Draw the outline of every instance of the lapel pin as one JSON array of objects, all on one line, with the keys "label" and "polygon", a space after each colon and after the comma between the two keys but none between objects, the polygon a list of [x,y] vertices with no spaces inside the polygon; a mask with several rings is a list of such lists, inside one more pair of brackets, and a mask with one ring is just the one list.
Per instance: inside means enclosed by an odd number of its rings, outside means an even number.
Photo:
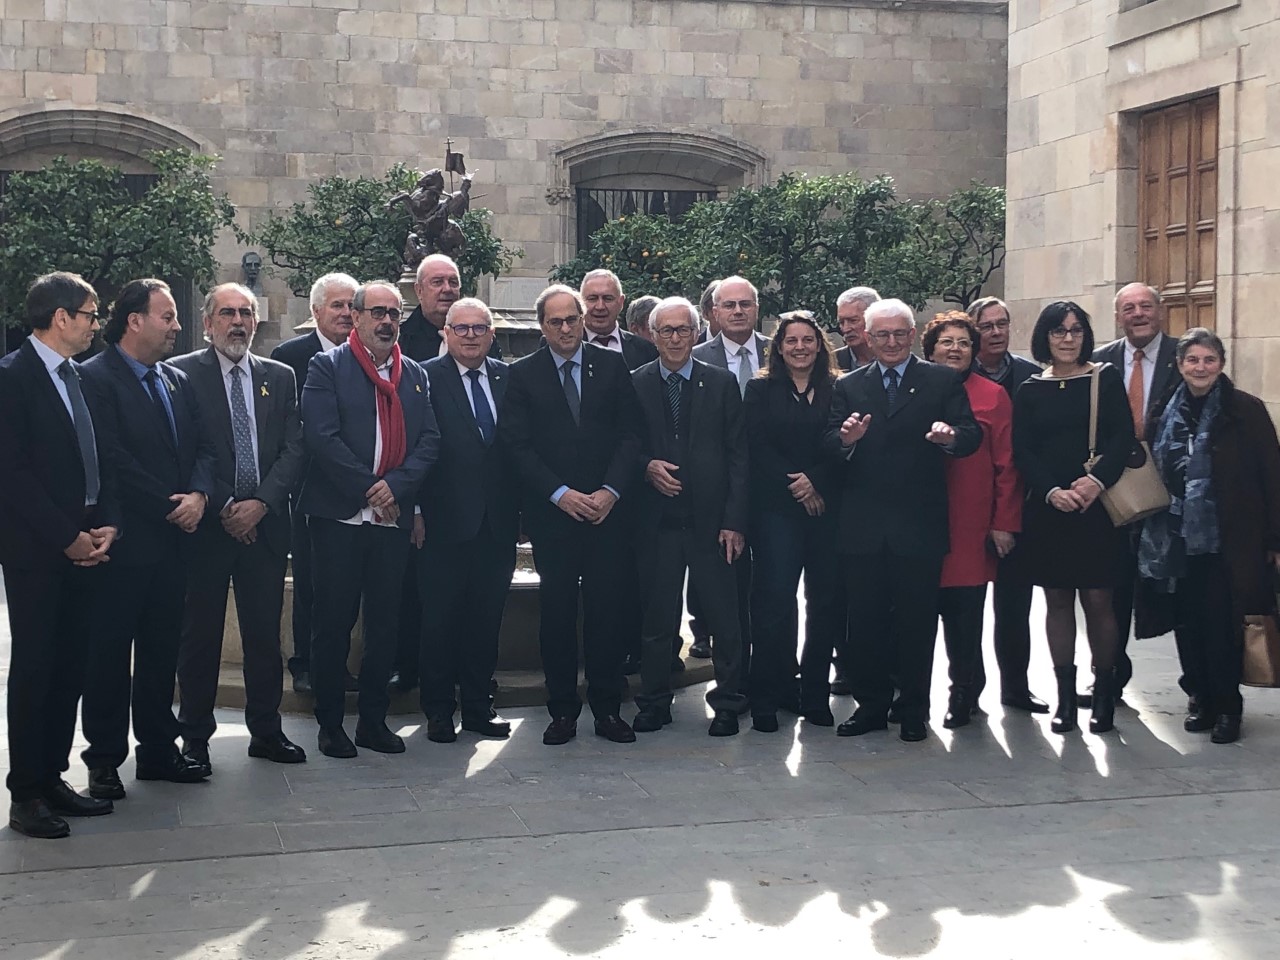
[{"label": "lapel pin", "polygon": [[265,398],[270,396],[267,386],[264,383],[260,388],[261,396]]},{"label": "lapel pin", "polygon": [[910,388],[908,391],[909,394],[913,394],[916,392],[915,388]]},{"label": "lapel pin", "polygon": [[419,384],[415,384],[415,392],[421,393],[421,385]]}]

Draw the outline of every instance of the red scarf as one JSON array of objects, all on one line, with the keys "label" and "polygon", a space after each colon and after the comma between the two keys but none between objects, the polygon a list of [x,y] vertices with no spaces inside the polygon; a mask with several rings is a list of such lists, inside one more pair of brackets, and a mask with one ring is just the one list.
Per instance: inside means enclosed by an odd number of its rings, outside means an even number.
[{"label": "red scarf", "polygon": [[385,380],[380,376],[369,352],[353,329],[349,336],[348,342],[351,352],[374,387],[377,414],[381,432],[381,455],[375,472],[380,478],[403,463],[407,450],[406,429],[402,404],[398,392],[402,371],[402,354],[398,344],[393,345],[390,357],[390,380]]}]

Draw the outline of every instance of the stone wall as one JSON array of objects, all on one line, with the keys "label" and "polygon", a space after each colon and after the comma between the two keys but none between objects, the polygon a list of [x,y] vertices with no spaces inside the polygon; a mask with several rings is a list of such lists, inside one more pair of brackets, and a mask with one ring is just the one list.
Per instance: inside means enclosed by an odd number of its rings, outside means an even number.
[{"label": "stone wall", "polygon": [[1228,340],[1230,366],[1241,387],[1265,397],[1275,415],[1280,413],[1280,329],[1274,319],[1274,304],[1280,296],[1280,70],[1273,63],[1280,35],[1276,4],[1267,0],[1153,0],[1143,3],[1102,0],[1014,0],[1010,3],[1008,152],[1009,225],[1005,283],[1021,341],[1025,342],[1036,313],[1047,301],[1075,298],[1100,320],[1100,336],[1111,332],[1113,294],[1119,285],[1138,278],[1138,247],[1136,145],[1137,119],[1143,111],[1216,91],[1219,99],[1216,298],[1218,332]]},{"label": "stone wall", "polygon": [[[100,107],[152,120],[223,156],[218,183],[238,206],[243,226],[254,228],[268,212],[304,198],[308,182],[327,175],[379,174],[395,161],[439,166],[448,136],[474,173],[480,203],[494,210],[497,233],[526,251],[517,272],[537,278],[570,252],[572,202],[558,202],[573,179],[563,148],[606,133],[655,132],[662,136],[699,135],[756,160],[737,182],[769,179],[784,171],[892,173],[909,196],[943,194],[975,178],[997,184],[1004,176],[1006,3],[989,0],[854,0],[848,3],[672,0],[0,0],[0,144],[5,123],[36,109]],[[0,167],[22,165],[24,153],[65,149],[58,144],[17,143]],[[231,276],[242,252],[227,240],[218,251]],[[289,298],[273,280],[273,314],[281,316]]]}]

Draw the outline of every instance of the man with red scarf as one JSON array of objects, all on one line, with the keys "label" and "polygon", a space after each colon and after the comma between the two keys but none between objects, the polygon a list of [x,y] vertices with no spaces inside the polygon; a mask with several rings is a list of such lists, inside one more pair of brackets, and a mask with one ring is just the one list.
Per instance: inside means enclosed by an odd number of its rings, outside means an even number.
[{"label": "man with red scarf", "polygon": [[[315,594],[312,681],[319,732],[318,749],[328,757],[354,758],[358,746],[385,753],[403,753],[404,742],[385,725],[389,698],[387,687],[395,654],[399,612],[399,591],[408,561],[415,504],[422,481],[438,456],[439,434],[429,398],[428,378],[417,363],[400,353],[399,338],[402,301],[398,289],[389,283],[375,282],[362,285],[353,298],[354,327],[346,343],[312,358],[302,400],[305,445],[311,460],[299,499],[311,532]],[[363,654],[360,668],[358,717],[354,745],[343,729],[347,613],[358,599],[363,601]]]}]

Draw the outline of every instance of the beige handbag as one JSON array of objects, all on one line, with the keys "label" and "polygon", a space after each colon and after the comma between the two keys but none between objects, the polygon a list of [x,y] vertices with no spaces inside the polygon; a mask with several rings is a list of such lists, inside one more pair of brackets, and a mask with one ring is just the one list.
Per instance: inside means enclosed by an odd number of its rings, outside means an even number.
[{"label": "beige handbag", "polygon": [[1244,621],[1241,682],[1246,685],[1271,688],[1280,687],[1280,628],[1277,624],[1275,615],[1245,616]]},{"label": "beige handbag", "polygon": [[[1123,472],[1118,480],[1100,493],[1100,498],[1114,526],[1119,527],[1129,525],[1168,508],[1170,499],[1146,441],[1139,441],[1135,445]],[[1091,374],[1090,395],[1089,446],[1090,455],[1083,467],[1090,474],[1099,459],[1097,452],[1097,427],[1099,400],[1100,365],[1095,364]]]}]

